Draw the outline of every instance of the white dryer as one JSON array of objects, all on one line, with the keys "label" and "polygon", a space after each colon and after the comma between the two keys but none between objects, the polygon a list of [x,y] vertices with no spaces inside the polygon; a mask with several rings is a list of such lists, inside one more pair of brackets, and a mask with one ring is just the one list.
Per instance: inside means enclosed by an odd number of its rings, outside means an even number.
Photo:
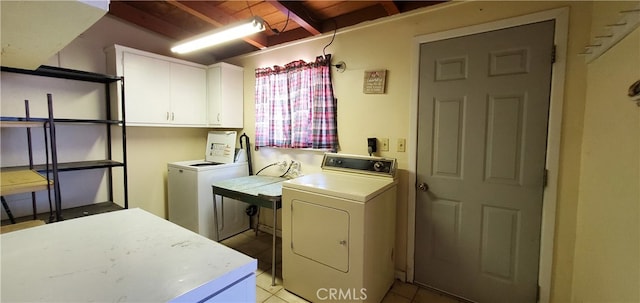
[{"label": "white dryer", "polygon": [[337,154],[325,154],[321,173],[307,175],[284,182],[282,190],[283,198],[282,202],[283,284],[285,289],[312,302],[323,301],[351,301],[380,302],[393,283],[394,277],[394,258],[396,202],[397,183],[395,179],[396,159]]},{"label": "white dryer", "polygon": [[[250,218],[245,211],[249,204],[231,199],[216,199],[216,206],[218,210],[218,218],[214,218],[212,182],[248,175],[248,164],[246,155],[243,150],[235,149],[236,132],[232,131],[226,132],[211,131],[208,136],[205,159],[174,162],[168,164],[167,188],[168,194],[168,220],[215,241],[219,241],[250,229]],[[218,228],[219,238],[216,232]]]}]

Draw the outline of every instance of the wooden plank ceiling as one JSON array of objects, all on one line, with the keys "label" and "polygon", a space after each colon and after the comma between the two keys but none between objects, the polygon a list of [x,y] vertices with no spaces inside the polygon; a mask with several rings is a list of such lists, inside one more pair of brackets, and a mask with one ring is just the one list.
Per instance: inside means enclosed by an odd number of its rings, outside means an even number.
[{"label": "wooden plank ceiling", "polygon": [[446,1],[334,1],[322,0],[311,1],[243,0],[219,1],[180,1],[176,0],[152,1],[111,0],[109,14],[166,37],[177,42],[203,32],[224,26],[233,22],[258,16],[267,22],[267,30],[249,37],[204,50],[218,60],[222,60],[280,44],[318,35],[363,22],[406,12],[423,7],[440,3]]}]

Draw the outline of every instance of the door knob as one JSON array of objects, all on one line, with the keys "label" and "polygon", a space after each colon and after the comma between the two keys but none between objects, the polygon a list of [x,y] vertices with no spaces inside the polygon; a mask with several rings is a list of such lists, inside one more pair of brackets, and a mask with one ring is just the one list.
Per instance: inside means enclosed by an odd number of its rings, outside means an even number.
[{"label": "door knob", "polygon": [[425,192],[429,190],[429,186],[425,183],[423,183],[425,182],[421,183],[417,186],[419,190],[424,191],[425,191]]}]

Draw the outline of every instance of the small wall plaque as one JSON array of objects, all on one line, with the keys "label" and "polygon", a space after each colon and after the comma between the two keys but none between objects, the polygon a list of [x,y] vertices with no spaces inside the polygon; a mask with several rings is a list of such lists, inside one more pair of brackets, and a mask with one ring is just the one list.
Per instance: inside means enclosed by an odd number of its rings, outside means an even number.
[{"label": "small wall plaque", "polygon": [[386,76],[386,70],[376,70],[374,71],[365,71],[364,76],[363,93],[368,94],[385,94]]}]

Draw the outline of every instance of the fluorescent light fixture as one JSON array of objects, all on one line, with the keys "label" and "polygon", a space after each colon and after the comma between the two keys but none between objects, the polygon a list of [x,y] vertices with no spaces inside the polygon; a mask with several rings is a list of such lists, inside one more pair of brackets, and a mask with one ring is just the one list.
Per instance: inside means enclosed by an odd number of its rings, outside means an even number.
[{"label": "fluorescent light fixture", "polygon": [[243,37],[265,30],[264,21],[259,17],[253,17],[253,18],[232,24],[201,34],[180,42],[170,49],[172,52],[181,54],[190,52]]}]

